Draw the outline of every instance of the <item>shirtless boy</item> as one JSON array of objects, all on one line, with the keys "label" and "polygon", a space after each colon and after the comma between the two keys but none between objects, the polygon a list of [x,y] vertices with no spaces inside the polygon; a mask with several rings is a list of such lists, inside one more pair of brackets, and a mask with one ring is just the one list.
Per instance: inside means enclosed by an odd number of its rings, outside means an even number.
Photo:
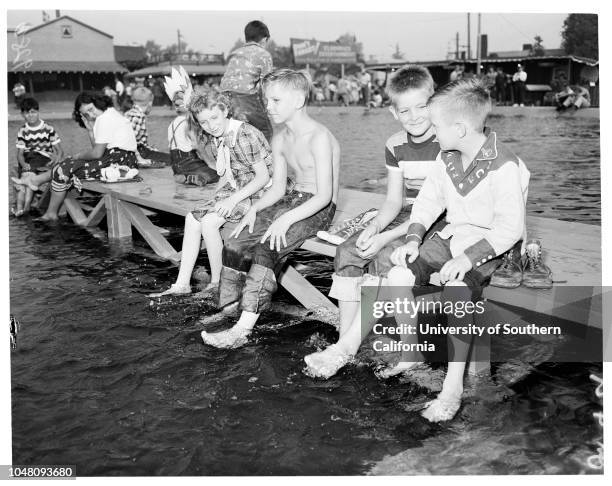
[{"label": "shirtless boy", "polygon": [[[273,168],[272,185],[259,200],[254,203],[225,244],[223,250],[223,266],[220,285],[219,307],[226,306],[238,300],[241,313],[239,320],[231,329],[217,333],[202,332],[203,342],[217,347],[232,348],[245,344],[261,313],[269,307],[277,285],[276,278],[288,255],[307,239],[316,235],[317,231],[328,228],[334,216],[337,201],[340,148],[338,142],[329,130],[308,116],[306,105],[313,84],[306,73],[289,69],[280,69],[267,74],[263,80],[267,111],[273,122],[282,126],[275,134],[272,140]],[[295,184],[294,188],[287,189],[287,167],[292,169]]]}]

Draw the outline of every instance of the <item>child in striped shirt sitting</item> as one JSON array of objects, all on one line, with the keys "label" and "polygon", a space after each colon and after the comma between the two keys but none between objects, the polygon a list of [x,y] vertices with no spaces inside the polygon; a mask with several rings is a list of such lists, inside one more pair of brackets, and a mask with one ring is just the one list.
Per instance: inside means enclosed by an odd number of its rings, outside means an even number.
[{"label": "child in striped shirt sitting", "polygon": [[[26,123],[19,129],[16,142],[18,167],[18,178],[25,180],[38,173],[49,171],[53,165],[63,158],[63,152],[60,139],[53,127],[39,118],[39,103],[33,98],[25,98],[21,103],[21,113]],[[30,211],[34,191],[27,185],[16,184],[15,188],[17,192],[16,208],[11,209],[13,213],[17,218]]]}]

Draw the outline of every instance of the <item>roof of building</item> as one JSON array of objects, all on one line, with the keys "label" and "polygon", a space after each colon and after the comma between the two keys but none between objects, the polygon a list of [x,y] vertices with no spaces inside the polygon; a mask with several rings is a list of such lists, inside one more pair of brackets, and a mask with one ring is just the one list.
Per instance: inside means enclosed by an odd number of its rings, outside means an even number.
[{"label": "roof of building", "polygon": [[[217,64],[212,64],[190,65],[183,64],[183,66],[190,75],[221,75],[225,73],[226,67],[225,65]],[[129,73],[128,77],[143,76],[150,76],[171,75],[171,67],[175,67],[178,65],[171,65],[167,63],[146,67]]]},{"label": "roof of building", "polygon": [[[34,31],[48,26],[59,21],[68,19],[69,20],[85,27],[96,32],[112,39],[113,36],[80,21],[72,17],[67,15],[62,16],[58,17],[30,28],[23,33],[30,33]],[[10,32],[14,32],[16,30],[13,28],[11,29],[6,29]]]},{"label": "roof of building", "polygon": [[122,62],[131,61],[136,62],[141,61],[147,58],[145,47],[143,46],[116,45],[114,47],[115,58],[117,62]]},{"label": "roof of building", "polygon": [[[513,57],[489,57],[481,59],[480,63],[493,64],[498,63],[536,61],[565,60],[571,60],[575,62],[592,66],[597,66],[599,61],[581,56],[569,55],[554,55],[536,56],[522,55]],[[436,61],[420,62],[400,61],[396,61],[384,63],[379,62],[366,64],[366,68],[376,70],[385,69],[389,67],[394,68],[409,64],[414,64],[423,65],[429,67],[433,67],[444,66],[451,67],[458,64],[474,64],[478,62],[477,59],[461,60],[452,59],[454,60]],[[528,52],[530,51],[516,51],[517,53]],[[512,51],[507,51],[505,54]]]},{"label": "roof of building", "polygon": [[128,70],[116,62],[111,61],[105,62],[80,62],[58,61],[35,61],[29,66],[20,65],[16,70],[11,63],[8,63],[8,72],[45,72],[90,73],[124,73]]}]

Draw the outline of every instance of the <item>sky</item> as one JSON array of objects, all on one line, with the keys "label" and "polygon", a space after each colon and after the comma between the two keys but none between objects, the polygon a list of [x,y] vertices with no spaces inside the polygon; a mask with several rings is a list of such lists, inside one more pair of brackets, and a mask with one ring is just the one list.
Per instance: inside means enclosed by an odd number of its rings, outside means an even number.
[{"label": "sky", "polygon": [[[177,28],[190,48],[206,53],[227,53],[242,35],[244,26],[248,21],[256,19],[264,21],[269,27],[272,39],[279,45],[289,45],[290,37],[313,38],[323,41],[333,41],[346,32],[353,33],[362,44],[366,58],[373,55],[380,61],[389,60],[397,44],[407,60],[414,61],[442,60],[447,58],[447,52],[455,50],[455,36],[458,31],[460,45],[467,45],[467,14],[463,12],[436,12],[430,13],[386,12],[248,11],[173,11],[61,10],[61,15],[68,15],[114,36],[115,45],[142,44],[151,39],[164,46],[177,42]],[[561,44],[561,32],[566,13],[481,13],[481,32],[488,35],[489,52],[521,49],[524,43],[532,43],[534,36],[541,35],[545,47],[558,48]],[[7,26],[14,26],[22,22],[29,22],[36,25],[42,22],[42,10],[7,10]],[[476,55],[477,14],[471,13],[471,34],[472,54]],[[48,13],[54,18],[56,11],[48,9]]]}]

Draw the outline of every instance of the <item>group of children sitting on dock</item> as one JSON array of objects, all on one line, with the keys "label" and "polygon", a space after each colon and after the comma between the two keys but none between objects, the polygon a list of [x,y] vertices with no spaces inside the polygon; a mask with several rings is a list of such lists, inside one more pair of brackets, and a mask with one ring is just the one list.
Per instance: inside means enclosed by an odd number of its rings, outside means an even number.
[{"label": "group of children sitting on dock", "polygon": [[[385,155],[388,180],[386,201],[366,227],[338,246],[330,295],[339,301],[339,342],[305,357],[308,374],[328,379],[351,360],[374,323],[360,313],[361,285],[377,285],[414,300],[411,288],[427,284],[436,271],[444,288],[442,300],[467,302],[479,299],[483,288],[513,248],[515,256],[526,233],[526,202],[529,173],[521,159],[500,143],[496,134],[484,127],[492,105],[488,91],[475,79],[455,81],[434,92],[434,82],[426,67],[407,66],[394,73],[389,82],[390,112],[403,128],[387,140]],[[205,344],[229,349],[245,344],[261,313],[268,309],[277,286],[277,277],[288,255],[321,230],[328,230],[334,217],[339,189],[340,147],[332,132],[309,116],[306,105],[313,85],[308,74],[290,69],[276,69],[260,79],[267,114],[277,128],[270,142],[255,126],[231,116],[235,101],[222,92],[193,90],[185,71],[176,70],[165,86],[178,114],[169,127],[170,157],[177,182],[199,184],[218,183],[213,201],[204,201],[186,216],[180,268],[175,284],[153,297],[191,293],[190,278],[204,238],[212,279],[206,290],[218,291],[220,309],[239,302],[240,317],[230,329],[218,333],[201,332]],[[54,219],[68,188],[114,162],[136,168],[138,154],[152,156],[151,148],[134,134],[133,126],[102,97],[83,93],[75,104],[75,118],[89,133],[93,148],[63,160],[58,138],[53,129],[38,119],[37,106],[22,107],[27,125],[20,131],[19,152],[20,177],[14,182],[23,189],[26,203],[40,184],[51,180],[53,191],[45,219]],[[464,372],[470,341],[451,335],[449,346],[454,352],[440,393],[422,412],[431,421],[450,420],[460,407]],[[412,369],[423,357],[404,352],[399,362],[380,373],[384,378]],[[458,327],[472,325],[470,314],[460,318],[450,313],[448,320]],[[231,235],[223,241],[219,230],[227,223],[236,223]],[[201,159],[196,149],[207,151],[214,161],[214,170]],[[133,115],[141,120],[148,107],[136,103]],[[28,140],[45,138],[47,145],[28,149]],[[513,280],[504,262],[501,282]],[[406,192],[416,197],[412,205],[405,205]],[[42,159],[31,151],[52,154]],[[44,132],[46,137],[31,136],[33,131]],[[416,337],[402,336],[406,343]],[[293,182],[287,181],[291,169]]]}]

